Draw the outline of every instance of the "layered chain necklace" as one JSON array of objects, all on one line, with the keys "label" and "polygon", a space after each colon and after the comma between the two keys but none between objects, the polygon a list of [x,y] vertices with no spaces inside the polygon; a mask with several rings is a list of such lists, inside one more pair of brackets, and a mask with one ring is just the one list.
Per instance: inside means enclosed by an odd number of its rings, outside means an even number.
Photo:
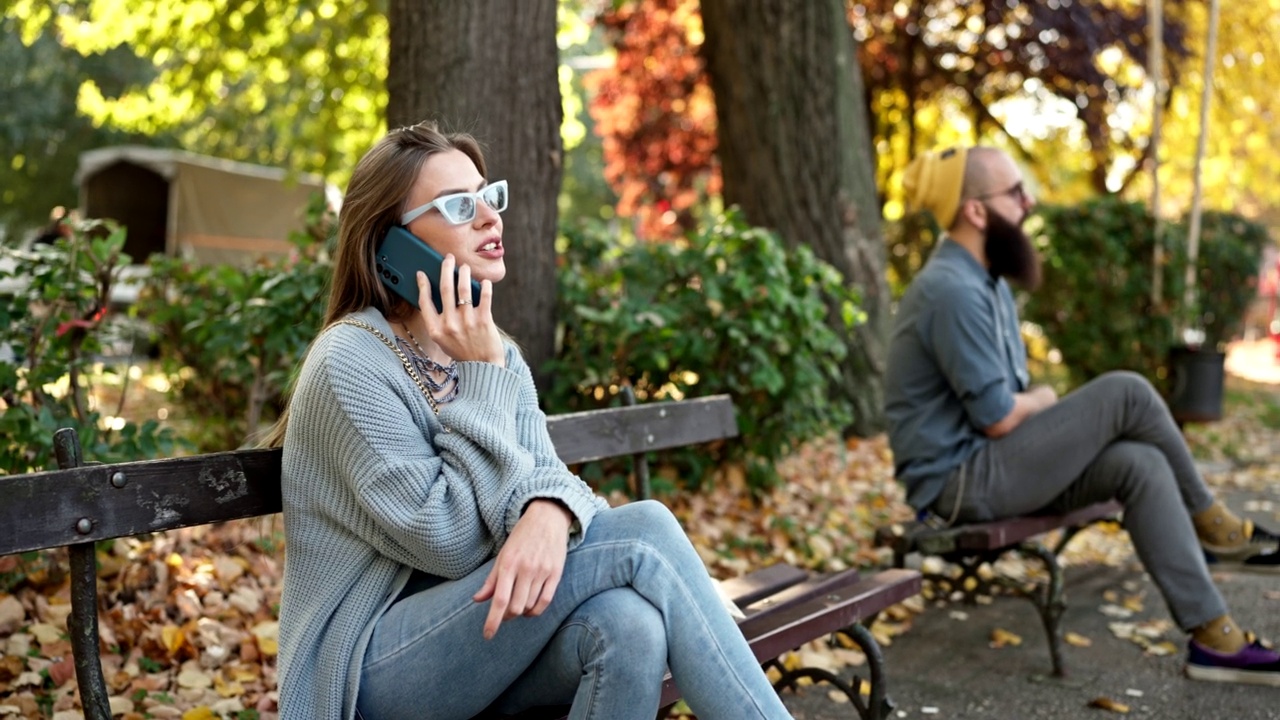
[{"label": "layered chain necklace", "polygon": [[446,366],[437,362],[430,357],[407,326],[402,324],[405,333],[410,337],[408,341],[396,334],[395,342],[409,357],[427,387],[439,403],[448,403],[457,396],[459,389],[456,361],[452,361]]}]

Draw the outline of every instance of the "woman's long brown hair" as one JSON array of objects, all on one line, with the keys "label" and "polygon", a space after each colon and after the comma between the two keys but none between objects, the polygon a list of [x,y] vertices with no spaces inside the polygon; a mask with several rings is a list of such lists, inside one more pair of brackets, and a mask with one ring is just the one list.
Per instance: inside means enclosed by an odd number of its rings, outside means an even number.
[{"label": "woman's long brown hair", "polygon": [[[400,319],[414,310],[411,306],[385,288],[374,271],[376,248],[383,237],[405,211],[405,202],[427,159],[436,153],[459,150],[471,158],[482,177],[487,177],[487,170],[479,144],[471,135],[442,133],[431,121],[390,131],[359,161],[351,177],[339,216],[339,233],[327,307],[321,332],[346,316],[372,306],[390,319]],[[279,447],[283,445],[290,410],[287,403],[279,418],[256,445],[260,447]]]}]

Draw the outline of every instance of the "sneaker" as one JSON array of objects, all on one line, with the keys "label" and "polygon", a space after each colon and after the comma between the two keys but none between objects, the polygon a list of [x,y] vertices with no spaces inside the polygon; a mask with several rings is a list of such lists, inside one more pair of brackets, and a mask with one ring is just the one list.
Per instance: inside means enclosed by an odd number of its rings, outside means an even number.
[{"label": "sneaker", "polygon": [[1202,544],[1206,562],[1211,570],[1232,570],[1267,573],[1280,571],[1280,535],[1263,528],[1253,526],[1249,542],[1241,548],[1228,551],[1218,548],[1209,547]]},{"label": "sneaker", "polygon": [[1205,681],[1246,683],[1280,687],[1280,654],[1259,642],[1252,634],[1248,634],[1249,645],[1236,654],[1224,654],[1205,647],[1194,640],[1189,641],[1189,652],[1185,672],[1189,678]]}]

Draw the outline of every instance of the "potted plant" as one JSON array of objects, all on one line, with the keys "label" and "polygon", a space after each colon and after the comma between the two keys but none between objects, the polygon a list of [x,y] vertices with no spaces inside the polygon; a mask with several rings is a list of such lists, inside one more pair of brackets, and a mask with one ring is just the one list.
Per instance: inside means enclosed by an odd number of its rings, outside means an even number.
[{"label": "potted plant", "polygon": [[[1170,287],[1182,297],[1193,297],[1192,302],[1184,302],[1175,315],[1175,327],[1182,329],[1181,336],[1169,350],[1169,406],[1178,423],[1213,421],[1221,418],[1226,344],[1240,332],[1247,308],[1257,293],[1257,278],[1264,247],[1270,241],[1265,227],[1235,214],[1208,211],[1202,217],[1202,242],[1193,277],[1179,272],[1172,273],[1174,284],[1185,277],[1192,277],[1194,293],[1186,293],[1186,287]],[[1184,269],[1189,260],[1185,252],[1176,257],[1176,266]]]}]

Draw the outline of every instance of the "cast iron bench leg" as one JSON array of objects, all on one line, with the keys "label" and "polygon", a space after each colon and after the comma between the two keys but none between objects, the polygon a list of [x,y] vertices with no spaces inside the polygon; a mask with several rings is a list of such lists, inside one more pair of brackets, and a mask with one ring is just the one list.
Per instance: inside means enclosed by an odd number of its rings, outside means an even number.
[{"label": "cast iron bench leg", "polygon": [[[1026,542],[1017,546],[962,555],[955,553],[943,556],[944,560],[960,567],[961,575],[957,578],[932,574],[924,576],[950,600],[958,591],[966,604],[976,604],[979,595],[993,595],[997,585],[1031,601],[1039,614],[1047,636],[1054,677],[1066,677],[1065,663],[1062,655],[1060,621],[1065,608],[1063,593],[1064,583],[1063,570],[1054,552],[1037,542]],[[1003,554],[1012,551],[1029,558],[1033,557],[1043,562],[1049,577],[1048,583],[1036,583],[1032,586],[998,575],[990,580],[983,580],[980,570],[983,565],[993,563]]]},{"label": "cast iron bench leg", "polygon": [[[89,542],[68,545],[73,612],[66,618],[73,651],[74,665],[84,713],[87,720],[112,720],[104,677],[99,658],[99,633],[97,613],[97,576],[95,543]],[[55,432],[54,447],[58,464],[61,469],[80,467],[82,463],[82,452],[76,431],[65,427]],[[91,523],[87,518],[79,522]]]},{"label": "cast iron bench leg", "polygon": [[775,659],[764,664],[765,669],[772,667],[777,669],[781,676],[773,685],[778,692],[788,689],[794,689],[802,678],[830,684],[846,695],[860,720],[883,720],[889,716],[895,705],[885,697],[884,660],[880,647],[867,627],[860,622],[848,627],[837,631],[835,635],[844,635],[854,642],[863,652],[867,659],[870,677],[868,699],[863,703],[861,688],[865,681],[855,673],[850,682],[846,682],[836,675],[824,669],[809,667],[787,670]]},{"label": "cast iron bench leg", "polygon": [[1034,603],[1041,617],[1049,644],[1054,676],[1061,678],[1067,676],[1062,655],[1060,621],[1065,608],[1063,597],[1064,578],[1063,571],[1055,553],[1039,543],[1032,542],[1021,545],[1019,551],[1025,555],[1038,557],[1043,563],[1049,575],[1049,583],[1026,595]]}]

